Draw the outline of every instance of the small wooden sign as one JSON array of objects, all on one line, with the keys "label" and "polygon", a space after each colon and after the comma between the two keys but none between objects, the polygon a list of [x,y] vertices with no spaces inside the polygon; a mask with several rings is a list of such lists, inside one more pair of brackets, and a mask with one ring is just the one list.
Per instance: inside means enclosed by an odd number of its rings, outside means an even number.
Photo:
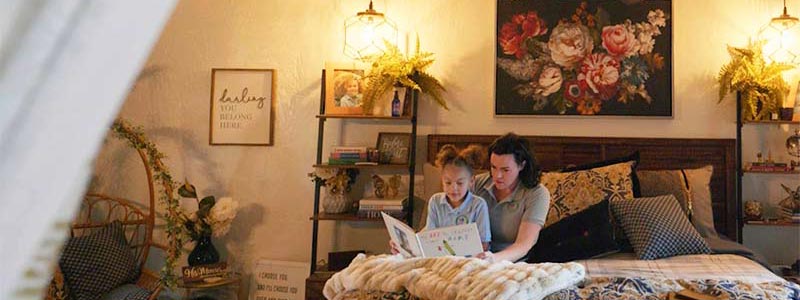
[{"label": "small wooden sign", "polygon": [[182,278],[184,282],[192,282],[203,281],[204,278],[206,278],[225,275],[227,272],[227,265],[224,261],[219,263],[193,266],[186,266],[182,268]]}]

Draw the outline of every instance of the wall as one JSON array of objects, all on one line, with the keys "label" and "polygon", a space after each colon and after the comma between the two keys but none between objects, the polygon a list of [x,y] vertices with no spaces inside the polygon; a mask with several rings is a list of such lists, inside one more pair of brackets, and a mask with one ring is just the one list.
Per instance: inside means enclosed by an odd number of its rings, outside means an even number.
[{"label": "wall", "polygon": [[[230,233],[216,242],[234,266],[248,270],[257,258],[306,262],[310,254],[311,223],[308,218],[312,210],[313,188],[306,176],[315,157],[316,126],[320,89],[320,71],[326,61],[342,61],[343,20],[366,7],[366,1],[325,0],[285,1],[238,0],[234,1],[193,0],[180,2],[119,115],[141,125],[168,157],[167,161],[175,179],[189,178],[204,195],[231,195],[243,206]],[[729,100],[717,105],[714,77],[721,65],[728,60],[725,44],[743,45],[759,26],[779,11],[780,1],[676,0],[673,5],[674,55],[674,119],[620,118],[495,118],[492,113],[493,104],[495,0],[470,1],[444,0],[430,1],[416,0],[402,1],[378,0],[375,7],[393,17],[405,34],[418,32],[423,50],[434,52],[437,60],[430,71],[446,84],[451,111],[444,111],[425,99],[420,108],[420,134],[444,133],[497,134],[513,130],[519,134],[585,136],[727,138],[735,138],[735,105]],[[272,68],[277,70],[277,107],[275,125],[275,147],[208,146],[210,71],[213,67]],[[110,138],[97,161],[94,189],[121,196],[142,198],[145,192],[143,176],[134,156],[121,143]],[[380,225],[323,222],[321,228],[320,253],[323,257],[329,249],[369,248],[374,251],[385,251],[387,238]],[[400,129],[361,122],[345,125],[331,120],[326,130],[336,138],[325,140],[326,146],[339,142],[342,137],[349,144],[373,144],[379,130]],[[334,235],[338,231],[352,234]]]}]

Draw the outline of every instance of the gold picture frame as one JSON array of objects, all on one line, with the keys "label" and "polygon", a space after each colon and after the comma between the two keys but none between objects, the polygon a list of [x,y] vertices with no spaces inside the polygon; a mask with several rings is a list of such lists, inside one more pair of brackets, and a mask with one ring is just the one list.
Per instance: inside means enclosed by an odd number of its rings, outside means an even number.
[{"label": "gold picture frame", "polygon": [[363,93],[366,82],[364,78],[366,75],[366,68],[356,63],[349,63],[327,62],[325,65],[325,107],[324,111],[326,115],[361,115],[365,113],[362,108]]},{"label": "gold picture frame", "polygon": [[276,69],[250,69],[212,68],[211,80],[210,112],[209,131],[209,145],[271,146],[274,144],[275,97],[276,93]]}]

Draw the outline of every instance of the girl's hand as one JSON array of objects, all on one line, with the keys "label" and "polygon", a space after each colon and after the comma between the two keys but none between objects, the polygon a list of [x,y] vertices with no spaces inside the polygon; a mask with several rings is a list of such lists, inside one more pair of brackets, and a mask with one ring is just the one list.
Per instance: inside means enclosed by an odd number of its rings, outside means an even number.
[{"label": "girl's hand", "polygon": [[400,253],[396,244],[391,240],[389,242],[390,250],[393,255]]},{"label": "girl's hand", "polygon": [[482,259],[486,261],[491,263],[495,262],[494,254],[493,253],[489,251],[485,251],[485,252],[480,253],[475,256],[477,258]]}]

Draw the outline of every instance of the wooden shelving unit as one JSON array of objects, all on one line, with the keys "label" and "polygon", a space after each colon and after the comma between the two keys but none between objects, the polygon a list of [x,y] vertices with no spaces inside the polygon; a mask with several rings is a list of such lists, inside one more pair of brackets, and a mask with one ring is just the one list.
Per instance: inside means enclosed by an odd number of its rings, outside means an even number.
[{"label": "wooden shelving unit", "polygon": [[[413,220],[413,209],[414,182],[416,154],[417,122],[419,91],[411,88],[411,109],[410,116],[397,117],[366,115],[337,115],[325,113],[325,70],[322,70],[320,105],[319,114],[315,116],[318,120],[318,135],[316,159],[314,168],[328,168],[370,170],[387,170],[395,172],[406,172],[409,176],[408,196],[411,200],[407,202],[406,214],[402,219],[411,225]],[[410,138],[408,164],[397,165],[393,164],[363,165],[334,165],[323,163],[323,144],[325,129],[325,122],[329,119],[353,120],[357,121],[361,120],[384,123],[395,122],[407,122],[410,128],[411,140]],[[314,274],[323,270],[317,264],[317,253],[320,221],[363,222],[383,222],[381,218],[367,218],[359,217],[355,213],[331,214],[320,212],[321,192],[322,184],[319,180],[315,182],[315,192],[312,217],[308,218],[312,221],[311,254],[310,275],[309,280],[319,277]]]},{"label": "wooden shelving unit", "polygon": [[800,170],[786,171],[769,171],[751,170],[745,169],[741,172],[746,173],[766,174],[800,174]]},{"label": "wooden shelving unit", "polygon": [[746,225],[755,226],[781,226],[796,227],[800,227],[800,223],[795,223],[788,221],[746,221],[745,223]]},{"label": "wooden shelving unit", "polygon": [[800,125],[800,121],[792,121],[772,120],[766,120],[750,121],[746,120],[741,123],[748,124],[756,124],[777,125],[786,124],[793,125]]}]

